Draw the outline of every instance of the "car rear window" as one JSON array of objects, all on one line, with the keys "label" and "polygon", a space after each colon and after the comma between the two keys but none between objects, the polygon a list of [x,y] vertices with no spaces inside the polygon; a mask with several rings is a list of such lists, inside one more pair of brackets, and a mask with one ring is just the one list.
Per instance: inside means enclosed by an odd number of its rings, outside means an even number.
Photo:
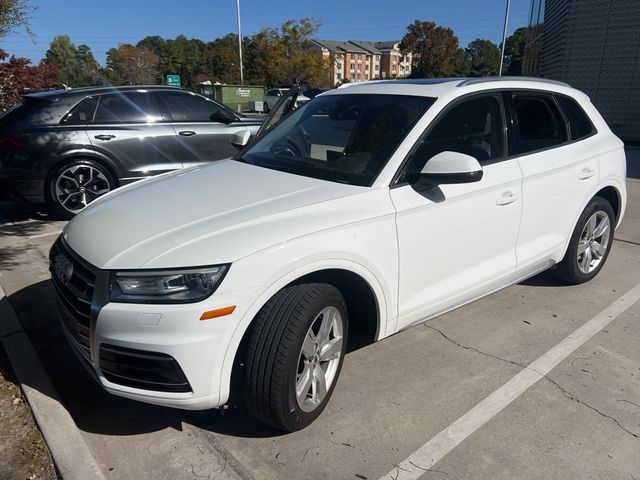
[{"label": "car rear window", "polygon": [[557,95],[556,97],[569,122],[572,141],[573,140],[581,139],[589,136],[596,131],[588,116],[575,100],[565,96]]},{"label": "car rear window", "polygon": [[16,105],[8,110],[0,116],[0,125],[8,125],[20,121],[41,107],[47,100],[40,98],[26,96],[21,103],[16,104]]}]

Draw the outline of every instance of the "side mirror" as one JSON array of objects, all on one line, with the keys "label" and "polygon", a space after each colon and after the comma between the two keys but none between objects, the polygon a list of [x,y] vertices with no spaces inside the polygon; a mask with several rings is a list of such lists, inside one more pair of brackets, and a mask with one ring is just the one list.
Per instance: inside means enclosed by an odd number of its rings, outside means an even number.
[{"label": "side mirror", "polygon": [[242,129],[234,134],[231,140],[231,144],[236,148],[241,149],[248,145],[251,139],[251,132],[247,129]]},{"label": "side mirror", "polygon": [[224,109],[220,108],[210,116],[210,120],[213,121],[220,122],[225,124],[229,124],[238,120],[237,116],[233,113]]},{"label": "side mirror", "polygon": [[444,184],[454,184],[478,182],[482,179],[483,171],[481,166],[475,157],[461,153],[450,151],[443,151],[429,159],[418,176],[418,183],[435,185]]}]

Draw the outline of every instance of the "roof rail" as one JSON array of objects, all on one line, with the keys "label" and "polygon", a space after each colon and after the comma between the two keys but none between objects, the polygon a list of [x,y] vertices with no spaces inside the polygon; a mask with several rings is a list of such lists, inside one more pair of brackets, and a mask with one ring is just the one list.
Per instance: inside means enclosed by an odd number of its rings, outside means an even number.
[{"label": "roof rail", "polygon": [[493,76],[489,77],[469,78],[465,79],[458,84],[457,87],[461,87],[471,85],[490,82],[505,81],[527,81],[551,84],[560,85],[570,87],[568,83],[556,80],[545,78],[521,76]]}]

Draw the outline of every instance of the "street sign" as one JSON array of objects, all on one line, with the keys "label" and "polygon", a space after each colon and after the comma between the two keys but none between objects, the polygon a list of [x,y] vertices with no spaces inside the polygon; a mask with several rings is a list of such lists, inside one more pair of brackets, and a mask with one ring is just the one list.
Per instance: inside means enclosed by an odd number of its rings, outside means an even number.
[{"label": "street sign", "polygon": [[180,87],[181,85],[180,76],[178,75],[170,74],[166,76],[166,81],[167,85]]}]

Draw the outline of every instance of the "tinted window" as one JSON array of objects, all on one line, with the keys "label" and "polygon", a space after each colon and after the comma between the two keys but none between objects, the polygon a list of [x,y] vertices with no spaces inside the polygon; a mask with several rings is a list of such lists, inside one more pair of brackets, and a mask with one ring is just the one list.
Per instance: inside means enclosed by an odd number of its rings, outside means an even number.
[{"label": "tinted window", "polygon": [[40,108],[47,101],[39,98],[28,96],[24,98],[23,102],[15,105],[4,113],[0,115],[0,125],[8,125],[14,123],[16,123],[25,118]]},{"label": "tinted window", "polygon": [[260,138],[239,160],[263,167],[316,178],[356,185],[370,185],[400,143],[416,122],[434,102],[433,98],[398,95],[337,94],[317,97],[286,117]]},{"label": "tinted window", "polygon": [[561,144],[567,141],[567,134],[564,119],[551,96],[515,93],[513,97],[513,103],[518,126],[516,134],[515,153],[521,154],[546,148]]},{"label": "tinted window", "polygon": [[451,151],[463,153],[474,157],[480,162],[489,162],[505,156],[504,127],[502,109],[499,99],[497,95],[485,95],[461,101],[449,109],[438,119],[412,156],[409,166],[409,171],[413,173],[419,173],[430,158],[444,151]]},{"label": "tinted window", "polygon": [[162,118],[150,94],[143,92],[119,92],[119,93],[100,95],[97,109],[94,118],[93,124],[108,123],[145,123],[161,121]]},{"label": "tinted window", "polygon": [[587,115],[582,108],[578,105],[576,101],[568,97],[557,95],[557,99],[569,122],[571,135],[572,140],[580,139],[591,135],[595,130]]},{"label": "tinted window", "polygon": [[206,122],[217,121],[216,116],[218,111],[224,108],[212,100],[193,94],[186,92],[161,92],[159,95],[170,114],[174,122]]},{"label": "tinted window", "polygon": [[98,101],[96,97],[87,97],[72,109],[61,122],[65,124],[76,125],[91,123],[95,112]]}]

